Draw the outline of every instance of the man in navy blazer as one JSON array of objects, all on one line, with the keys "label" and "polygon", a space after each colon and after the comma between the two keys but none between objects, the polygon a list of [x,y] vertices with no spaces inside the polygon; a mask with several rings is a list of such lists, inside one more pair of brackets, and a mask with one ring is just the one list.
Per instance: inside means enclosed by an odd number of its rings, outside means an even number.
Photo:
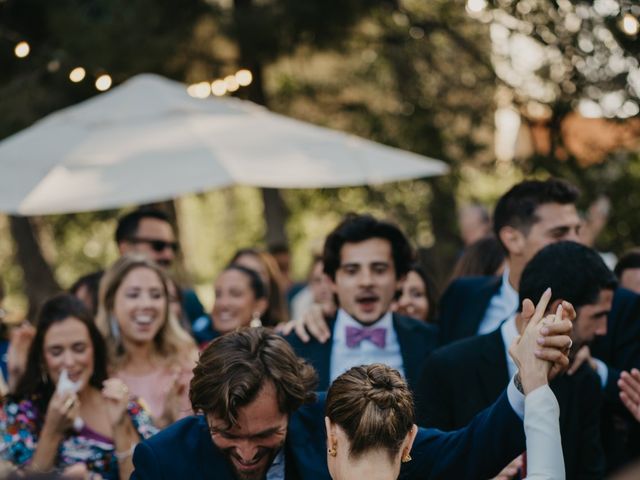
[{"label": "man in navy blazer", "polygon": [[330,280],[339,305],[337,315],[330,322],[331,340],[324,344],[314,339],[305,344],[293,333],[286,337],[298,355],[311,363],[319,374],[319,388],[324,391],[335,378],[353,366],[375,363],[384,363],[396,369],[405,377],[412,388],[417,384],[421,368],[428,355],[437,346],[438,336],[437,327],[417,320],[390,313],[390,307],[400,283],[409,271],[412,255],[412,249],[404,234],[396,226],[367,215],[349,215],[327,236],[323,253],[323,267]]},{"label": "man in navy blazer", "polygon": [[[518,183],[500,198],[494,210],[494,233],[507,252],[507,267],[502,277],[469,277],[456,280],[447,289],[441,298],[439,319],[441,343],[445,345],[460,339],[494,331],[517,310],[518,302],[518,289],[522,272],[529,260],[544,246],[563,240],[579,241],[580,219],[575,206],[580,192],[567,182],[557,179],[549,179],[545,181],[531,180]],[[634,425],[619,401],[617,383],[621,370],[640,365],[640,296],[618,287],[614,292],[612,308],[607,321],[607,334],[595,340],[590,351],[588,346],[578,353],[569,373],[575,372],[583,362],[591,365],[599,375],[606,401],[603,407],[603,437],[610,469],[622,463],[621,453],[629,449],[624,444],[630,430]]]},{"label": "man in navy blazer", "polygon": [[[315,372],[307,363],[297,357],[284,339],[264,328],[256,328],[237,331],[218,338],[204,350],[194,371],[189,394],[193,409],[198,415],[185,418],[138,445],[133,456],[134,472],[130,478],[136,480],[157,480],[183,478],[191,480],[329,480],[324,422],[324,395],[314,394]],[[420,429],[411,451],[412,461],[403,465],[400,478],[409,479],[453,478],[460,479],[491,478],[505,464],[526,447],[522,423],[524,396],[511,380],[507,389],[494,404],[474,418],[467,427],[455,432],[444,433],[437,430]],[[570,322],[566,321],[551,326],[554,344],[568,346]],[[557,350],[547,349],[544,358],[566,364],[569,360]],[[520,371],[523,388],[539,378],[539,372]]]}]

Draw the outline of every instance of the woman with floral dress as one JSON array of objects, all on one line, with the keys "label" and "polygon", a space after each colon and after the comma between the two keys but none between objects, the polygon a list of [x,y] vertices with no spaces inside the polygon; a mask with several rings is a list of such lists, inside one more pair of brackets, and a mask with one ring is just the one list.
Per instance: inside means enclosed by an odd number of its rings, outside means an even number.
[{"label": "woman with floral dress", "polygon": [[105,342],[93,322],[89,313],[80,301],[69,295],[61,295],[51,299],[44,304],[38,318],[36,333],[28,355],[26,370],[13,395],[5,399],[0,415],[0,457],[23,469],[33,472],[67,471],[80,465],[92,476],[108,479],[128,479],[133,469],[131,457],[137,442],[157,432],[147,411],[135,399],[130,398],[128,390],[121,380],[107,377],[107,362]]}]

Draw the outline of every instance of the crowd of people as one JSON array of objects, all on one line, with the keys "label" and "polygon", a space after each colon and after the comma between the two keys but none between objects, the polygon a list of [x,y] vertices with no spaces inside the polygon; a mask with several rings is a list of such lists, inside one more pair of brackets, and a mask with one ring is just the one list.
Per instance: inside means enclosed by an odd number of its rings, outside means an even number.
[{"label": "crowd of people", "polygon": [[[69,290],[45,301],[36,320],[11,328],[2,321],[0,439],[0,476],[62,478],[146,479],[203,478],[248,480],[444,478],[459,479],[600,479],[640,457],[640,251],[627,252],[612,271],[580,233],[584,222],[577,212],[578,189],[561,179],[522,181],[499,198],[492,215],[478,204],[462,210],[459,221],[465,245],[441,294],[428,270],[417,262],[411,243],[396,225],[366,214],[349,214],[327,235],[322,252],[314,256],[305,286],[291,282],[286,249],[240,248],[211,284],[216,297],[211,311],[206,313],[195,292],[171,276],[179,245],[168,215],[145,207],[121,217],[114,235],[121,257],[103,270],[80,277]],[[4,316],[0,287],[0,321]]]}]

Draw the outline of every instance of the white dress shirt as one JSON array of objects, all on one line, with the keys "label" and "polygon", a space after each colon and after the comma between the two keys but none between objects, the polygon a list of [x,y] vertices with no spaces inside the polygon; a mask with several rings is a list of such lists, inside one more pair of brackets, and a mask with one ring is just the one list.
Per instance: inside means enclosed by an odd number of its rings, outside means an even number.
[{"label": "white dress shirt", "polygon": [[519,335],[515,320],[516,314],[512,314],[510,318],[502,324],[500,328],[504,346],[509,377],[513,377],[517,371],[517,366],[509,354],[509,347],[518,336]]},{"label": "white dress shirt", "polygon": [[[339,309],[333,331],[332,339],[333,343],[330,361],[330,382],[334,381],[337,377],[352,367],[377,363],[385,364],[399,371],[403,377],[405,376],[401,348],[393,324],[392,313],[388,312],[376,322],[365,327],[354,319],[343,309]],[[359,328],[386,328],[386,342],[384,348],[379,348],[368,340],[364,340],[357,346],[353,348],[346,347],[346,329],[348,325]]]},{"label": "white dress shirt", "polygon": [[500,325],[504,321],[517,311],[519,300],[518,292],[513,288],[509,282],[509,269],[505,268],[502,276],[502,280],[500,288],[492,297],[477,331],[478,335],[489,333],[497,329]]}]

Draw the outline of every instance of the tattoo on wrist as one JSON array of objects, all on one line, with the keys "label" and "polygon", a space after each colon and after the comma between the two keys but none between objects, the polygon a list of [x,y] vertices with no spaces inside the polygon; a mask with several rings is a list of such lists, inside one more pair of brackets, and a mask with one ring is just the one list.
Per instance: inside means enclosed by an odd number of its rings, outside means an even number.
[{"label": "tattoo on wrist", "polygon": [[514,384],[518,391],[524,395],[524,389],[521,380],[520,376],[520,372],[517,372],[514,378]]}]

